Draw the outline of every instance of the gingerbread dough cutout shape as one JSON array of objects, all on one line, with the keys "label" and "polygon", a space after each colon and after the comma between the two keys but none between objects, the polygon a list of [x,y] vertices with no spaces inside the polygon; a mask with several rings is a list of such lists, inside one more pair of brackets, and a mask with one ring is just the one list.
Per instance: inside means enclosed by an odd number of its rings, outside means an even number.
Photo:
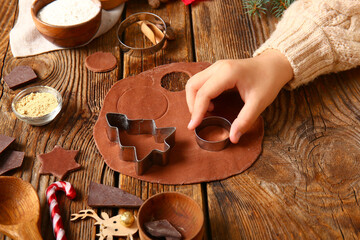
[{"label": "gingerbread dough cutout shape", "polygon": [[115,57],[112,53],[108,52],[96,52],[89,56],[85,59],[85,65],[90,71],[97,72],[107,72],[113,70],[117,65],[117,61]]},{"label": "gingerbread dough cutout shape", "polygon": [[[108,166],[115,171],[146,181],[164,184],[186,184],[219,180],[238,174],[250,167],[256,160],[262,149],[262,141],[264,132],[263,119],[259,117],[251,129],[242,136],[238,144],[230,144],[226,149],[216,152],[212,152],[202,149],[197,145],[194,132],[187,129],[187,125],[190,119],[190,114],[187,107],[184,90],[172,92],[161,86],[162,79],[166,76],[175,72],[185,73],[190,77],[208,67],[210,63],[172,63],[174,64],[163,65],[144,72],[138,75],[129,77],[114,84],[106,96],[98,119],[95,125],[93,133],[96,145]],[[110,141],[106,132],[107,125],[106,118],[106,113],[119,113],[126,114],[129,119],[154,119],[157,127],[176,127],[175,146],[170,150],[169,163],[165,166],[152,166],[145,174],[138,176],[135,171],[133,162],[127,162],[122,160],[118,144]],[[227,92],[214,99],[215,110],[207,115],[224,117],[231,122],[235,119],[243,104],[238,92]],[[141,135],[128,135],[120,132],[120,138],[123,144],[136,147],[138,158],[145,156],[153,149],[164,150],[154,140],[152,136],[148,137]]]},{"label": "gingerbread dough cutout shape", "polygon": [[59,146],[55,146],[51,152],[38,155],[38,159],[40,160],[42,164],[40,170],[40,174],[51,174],[59,178],[59,179],[63,179],[69,172],[77,170],[82,167],[80,164],[76,163],[75,158],[78,153],[78,150],[66,150]]}]

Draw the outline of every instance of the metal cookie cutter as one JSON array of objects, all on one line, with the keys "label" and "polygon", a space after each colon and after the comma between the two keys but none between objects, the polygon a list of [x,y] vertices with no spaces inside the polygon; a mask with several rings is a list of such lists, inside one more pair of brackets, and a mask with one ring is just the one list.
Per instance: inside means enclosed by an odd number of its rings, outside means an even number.
[{"label": "metal cookie cutter", "polygon": [[218,126],[227,130],[228,131],[230,131],[231,125],[231,123],[226,119],[222,117],[215,116],[211,116],[211,117],[204,118],[202,122],[199,126],[195,128],[195,131],[196,141],[200,147],[201,148],[205,150],[212,151],[218,151],[222,150],[227,147],[230,141],[228,137],[224,139],[217,141],[210,141],[202,138],[199,134],[200,131],[207,127],[214,126]]},{"label": "metal cookie cutter", "polygon": [[[136,57],[140,57],[144,55],[148,55],[153,54],[163,48],[166,40],[167,25],[162,18],[155,14],[147,12],[136,13],[131,15],[119,24],[117,35],[120,45],[121,50],[131,56]],[[156,23],[160,25],[164,30],[162,31],[163,35],[159,42],[149,47],[139,48],[130,46],[124,43],[123,34],[128,27],[133,24],[140,21],[147,21],[151,23]]]},{"label": "metal cookie cutter", "polygon": [[[106,119],[108,124],[107,133],[109,140],[113,142],[119,143],[121,159],[125,161],[135,162],[135,168],[137,175],[141,175],[145,173],[153,164],[164,166],[169,162],[168,158],[170,150],[175,144],[175,135],[176,127],[157,128],[154,120],[137,119],[135,120],[128,119],[126,115],[118,113],[106,113]],[[164,141],[164,151],[153,149],[147,156],[142,159],[137,158],[136,150],[135,146],[125,146],[121,144],[119,132],[121,131],[125,131],[129,134],[150,134],[154,136],[155,141],[159,143]]]}]

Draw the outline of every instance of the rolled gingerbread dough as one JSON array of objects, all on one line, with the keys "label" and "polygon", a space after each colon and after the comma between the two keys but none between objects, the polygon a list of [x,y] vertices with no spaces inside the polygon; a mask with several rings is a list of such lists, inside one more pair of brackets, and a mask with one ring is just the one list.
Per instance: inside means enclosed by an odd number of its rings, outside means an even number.
[{"label": "rolled gingerbread dough", "polygon": [[[171,92],[161,86],[161,77],[173,72],[183,72],[189,75],[190,77],[208,67],[210,63],[173,63],[167,65],[163,65],[144,72],[138,75],[129,77],[114,84],[106,96],[98,119],[95,125],[93,133],[96,145],[108,166],[112,169],[119,172],[145,181],[164,184],[186,184],[220,180],[242,172],[248,168],[254,163],[261,152],[264,129],[263,119],[259,117],[251,129],[242,136],[238,144],[230,144],[226,149],[216,152],[212,152],[201,149],[196,142],[194,132],[187,129],[187,125],[190,119],[185,97],[185,91]],[[127,114],[130,119],[154,119],[157,127],[176,127],[175,139],[176,145],[171,149],[169,163],[165,166],[153,165],[144,175],[138,176],[135,171],[135,163],[123,161],[119,153],[119,144],[109,141],[106,131],[107,126],[105,115],[110,112]],[[208,115],[223,116],[231,122],[235,119],[243,104],[238,92],[226,92],[214,100],[215,110]],[[135,146],[139,158],[147,155],[153,149],[161,149],[163,145],[155,142],[151,135],[128,135],[121,132],[120,136],[122,143]]]}]

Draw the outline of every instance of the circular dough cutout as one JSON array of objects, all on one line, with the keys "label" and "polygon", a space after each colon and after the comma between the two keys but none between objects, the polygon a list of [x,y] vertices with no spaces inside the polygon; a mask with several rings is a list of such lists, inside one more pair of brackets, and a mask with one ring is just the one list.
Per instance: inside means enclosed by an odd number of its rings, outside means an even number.
[{"label": "circular dough cutout", "polygon": [[85,58],[85,65],[90,71],[97,72],[107,72],[113,70],[117,65],[117,61],[115,57],[112,53],[108,52],[96,52]]},{"label": "circular dough cutout", "polygon": [[136,88],[132,88],[126,91],[119,99],[117,104],[117,108],[118,112],[126,115],[130,119],[158,119],[163,116],[166,112],[168,108],[168,101],[165,95],[160,91],[151,87],[138,87]]}]

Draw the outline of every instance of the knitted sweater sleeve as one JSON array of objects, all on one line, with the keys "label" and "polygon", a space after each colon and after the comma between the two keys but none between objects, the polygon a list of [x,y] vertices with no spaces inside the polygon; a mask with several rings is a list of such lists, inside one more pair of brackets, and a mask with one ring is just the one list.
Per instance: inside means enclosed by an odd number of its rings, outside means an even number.
[{"label": "knitted sweater sleeve", "polygon": [[319,75],[346,70],[360,65],[360,0],[297,0],[287,9],[275,30],[270,37],[259,49],[255,51],[254,56],[259,55],[268,48],[276,49],[283,53],[289,61],[293,69],[294,77],[285,87],[288,89],[293,89],[303,84],[310,82]]}]

